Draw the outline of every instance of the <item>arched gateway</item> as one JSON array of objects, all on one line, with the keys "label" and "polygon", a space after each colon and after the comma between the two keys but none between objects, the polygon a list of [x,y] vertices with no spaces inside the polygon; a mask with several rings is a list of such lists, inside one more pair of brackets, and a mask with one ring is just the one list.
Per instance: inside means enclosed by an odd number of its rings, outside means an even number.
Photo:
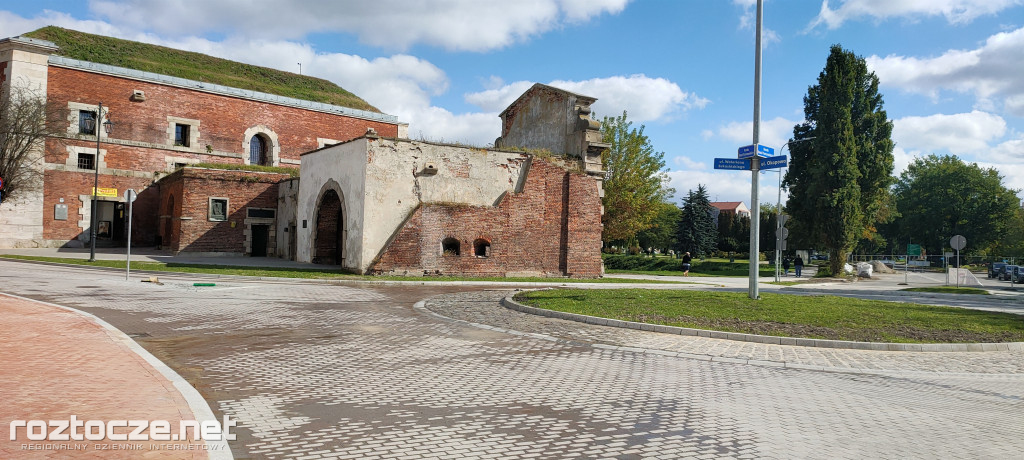
[{"label": "arched gateway", "polygon": [[335,190],[329,188],[323,194],[316,212],[314,241],[312,262],[316,264],[335,265],[341,265],[343,261],[344,229],[343,211],[341,198]]}]

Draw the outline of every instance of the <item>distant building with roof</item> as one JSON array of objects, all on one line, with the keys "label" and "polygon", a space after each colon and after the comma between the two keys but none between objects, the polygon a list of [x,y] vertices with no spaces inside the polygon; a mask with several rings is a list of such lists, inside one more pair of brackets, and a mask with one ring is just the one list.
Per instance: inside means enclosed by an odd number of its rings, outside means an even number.
[{"label": "distant building with roof", "polygon": [[717,228],[719,221],[719,216],[724,216],[728,218],[735,216],[750,218],[750,209],[742,202],[711,202],[710,205],[712,206],[711,213]]}]

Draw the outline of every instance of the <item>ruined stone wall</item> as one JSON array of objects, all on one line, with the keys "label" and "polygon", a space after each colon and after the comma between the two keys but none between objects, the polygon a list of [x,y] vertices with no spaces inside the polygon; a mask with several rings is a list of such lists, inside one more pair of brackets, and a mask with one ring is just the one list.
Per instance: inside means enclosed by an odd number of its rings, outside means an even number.
[{"label": "ruined stone wall", "polygon": [[[369,271],[376,273],[423,275],[507,276],[546,276],[597,277],[602,274],[600,252],[600,199],[597,193],[597,180],[580,173],[572,172],[543,160],[535,160],[530,167],[521,192],[505,194],[496,205],[424,204],[416,208]],[[453,251],[444,252],[445,239],[457,239],[459,248],[457,256]],[[485,242],[490,246],[480,252],[478,245]]]}]

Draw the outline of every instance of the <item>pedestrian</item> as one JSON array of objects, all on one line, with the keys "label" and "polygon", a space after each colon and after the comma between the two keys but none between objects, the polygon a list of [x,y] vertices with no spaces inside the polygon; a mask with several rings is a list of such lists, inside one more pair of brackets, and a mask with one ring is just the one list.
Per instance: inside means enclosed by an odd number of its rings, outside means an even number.
[{"label": "pedestrian", "polygon": [[790,267],[790,260],[788,256],[784,256],[782,261],[782,265],[784,272],[784,276],[788,276],[788,271]]},{"label": "pedestrian", "polygon": [[688,276],[691,266],[691,262],[692,258],[689,252],[685,252],[682,259],[682,267],[684,271],[684,276]]},{"label": "pedestrian", "polygon": [[800,255],[797,255],[794,261],[794,265],[796,277],[801,277],[802,270],[804,263],[804,262]]}]

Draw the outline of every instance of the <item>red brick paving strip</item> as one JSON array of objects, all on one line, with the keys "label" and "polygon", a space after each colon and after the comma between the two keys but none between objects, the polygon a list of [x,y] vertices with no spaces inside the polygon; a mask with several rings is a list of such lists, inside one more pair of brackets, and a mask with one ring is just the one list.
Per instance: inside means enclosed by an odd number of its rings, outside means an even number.
[{"label": "red brick paving strip", "polygon": [[[24,427],[17,429],[17,440],[10,441],[11,420],[69,420],[72,414],[79,420],[167,420],[173,433],[178,433],[178,421],[196,419],[185,399],[169,380],[123,342],[124,336],[103,327],[90,317],[51,305],[0,295],[0,431],[0,458],[170,458],[207,459],[203,441],[28,441]],[[117,428],[114,433],[127,433],[133,428]],[[108,448],[136,448],[140,450],[104,450]]]}]

